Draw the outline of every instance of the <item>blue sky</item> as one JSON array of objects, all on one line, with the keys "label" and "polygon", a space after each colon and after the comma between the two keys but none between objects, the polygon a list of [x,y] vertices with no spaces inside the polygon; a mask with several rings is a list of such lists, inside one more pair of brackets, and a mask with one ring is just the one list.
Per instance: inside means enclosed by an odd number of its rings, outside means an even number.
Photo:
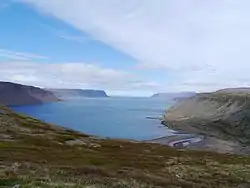
[{"label": "blue sky", "polygon": [[250,34],[250,14],[248,8],[250,4],[248,1],[224,1],[220,0],[202,1],[189,0],[184,2],[179,0],[174,1],[156,0],[109,0],[105,1],[95,0],[0,0],[0,80],[16,82],[44,87],[67,88],[86,88],[103,89],[114,95],[149,95],[156,92],[197,91],[211,91],[225,87],[249,86],[250,80],[248,72],[250,66],[249,62]]},{"label": "blue sky", "polygon": [[[46,56],[55,62],[67,62],[78,61],[95,62],[109,67],[122,68],[120,69],[127,68],[135,63],[135,60],[129,56],[92,37],[88,34],[79,30],[60,20],[40,14],[30,7],[25,4],[17,3],[12,3],[1,9],[0,16],[1,30],[0,32],[1,48],[6,48],[13,51],[27,52]],[[118,67],[116,62],[122,62]]]},{"label": "blue sky", "polygon": [[[102,84],[90,83],[81,85],[81,80],[78,85],[73,83],[52,85],[50,80],[48,84],[40,83],[40,81],[29,81],[21,79],[17,75],[13,75],[14,79],[9,76],[4,79],[6,81],[12,81],[26,84],[30,84],[45,87],[55,87],[59,88],[64,87],[69,88],[83,87],[110,90],[110,92],[119,95],[148,95],[158,91],[154,89],[154,84],[151,79],[161,80],[159,77],[159,72],[154,76],[146,70],[144,71],[139,71],[136,67],[137,60],[124,52],[109,45],[93,37],[89,34],[76,28],[60,19],[42,14],[27,4],[20,2],[5,0],[0,7],[0,21],[1,25],[0,36],[0,48],[2,52],[0,55],[0,63],[10,63],[20,61],[20,64],[28,63],[17,57],[10,56],[10,51],[14,55],[15,53],[32,54],[43,57],[45,58],[35,58],[29,59],[29,63],[50,64],[60,64],[73,63],[93,65],[106,69],[110,69],[114,71],[131,74],[136,77],[134,80],[123,80],[126,82],[137,82],[142,84],[142,88],[139,86],[130,89],[128,85],[124,90],[122,87],[107,87],[99,86]],[[83,75],[83,83],[91,81],[85,80]]]}]

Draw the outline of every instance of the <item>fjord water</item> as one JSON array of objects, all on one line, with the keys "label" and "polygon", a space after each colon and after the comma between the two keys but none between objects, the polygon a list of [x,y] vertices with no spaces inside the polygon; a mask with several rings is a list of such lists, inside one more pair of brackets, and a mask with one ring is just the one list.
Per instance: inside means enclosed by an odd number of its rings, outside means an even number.
[{"label": "fjord water", "polygon": [[[170,107],[173,102],[166,99],[162,99],[129,97],[110,97],[108,98],[93,98],[95,99],[83,98],[73,99],[65,101],[38,105],[20,106],[12,107],[18,112],[29,115],[47,122],[63,126],[89,134],[103,137],[127,139],[144,140],[152,139],[173,134],[174,132],[161,125],[159,118],[161,118],[165,110]],[[157,119],[151,119],[147,117],[152,117]]]}]

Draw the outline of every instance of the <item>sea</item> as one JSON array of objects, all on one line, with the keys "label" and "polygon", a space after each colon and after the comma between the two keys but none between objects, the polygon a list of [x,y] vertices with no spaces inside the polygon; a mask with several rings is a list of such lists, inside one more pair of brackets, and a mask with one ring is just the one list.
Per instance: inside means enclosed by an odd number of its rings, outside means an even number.
[{"label": "sea", "polygon": [[171,135],[175,134],[175,132],[162,125],[160,120],[167,109],[173,105],[174,101],[166,99],[135,97],[110,97],[106,98],[73,98],[59,102],[49,103],[37,105],[18,106],[12,107],[15,111],[37,118],[46,122],[51,123],[72,129],[92,135],[107,138],[129,139],[142,141],[143,140],[149,140]]}]

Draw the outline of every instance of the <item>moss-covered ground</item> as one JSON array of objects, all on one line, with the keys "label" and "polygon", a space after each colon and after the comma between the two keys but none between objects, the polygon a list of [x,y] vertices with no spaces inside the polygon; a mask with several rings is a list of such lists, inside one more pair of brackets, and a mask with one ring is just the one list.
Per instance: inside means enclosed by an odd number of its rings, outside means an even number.
[{"label": "moss-covered ground", "polygon": [[0,187],[15,187],[34,188],[32,187],[52,188],[56,187],[95,188],[151,187],[158,187],[175,188],[180,187],[189,188],[205,188],[250,187],[250,157],[212,153],[199,151],[181,151],[169,147],[156,144],[131,142],[122,140],[100,139],[77,132],[53,125],[48,124],[26,116],[17,114],[5,107],[1,106],[0,109]]}]

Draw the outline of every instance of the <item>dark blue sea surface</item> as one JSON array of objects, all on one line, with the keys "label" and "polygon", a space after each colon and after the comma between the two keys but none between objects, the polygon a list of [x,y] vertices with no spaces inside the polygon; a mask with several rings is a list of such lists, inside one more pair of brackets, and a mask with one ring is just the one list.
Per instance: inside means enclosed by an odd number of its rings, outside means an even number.
[{"label": "dark blue sea surface", "polygon": [[73,129],[89,134],[105,137],[116,138],[140,140],[145,140],[152,139],[164,136],[172,135],[174,132],[161,125],[160,119],[151,119],[147,117],[161,118],[165,110],[169,108],[174,102],[162,99],[123,97],[110,97],[108,98],[99,98],[91,99],[83,98],[73,99],[66,101],[38,105],[20,106],[13,107],[14,110],[23,113],[50,123],[52,123]]}]

